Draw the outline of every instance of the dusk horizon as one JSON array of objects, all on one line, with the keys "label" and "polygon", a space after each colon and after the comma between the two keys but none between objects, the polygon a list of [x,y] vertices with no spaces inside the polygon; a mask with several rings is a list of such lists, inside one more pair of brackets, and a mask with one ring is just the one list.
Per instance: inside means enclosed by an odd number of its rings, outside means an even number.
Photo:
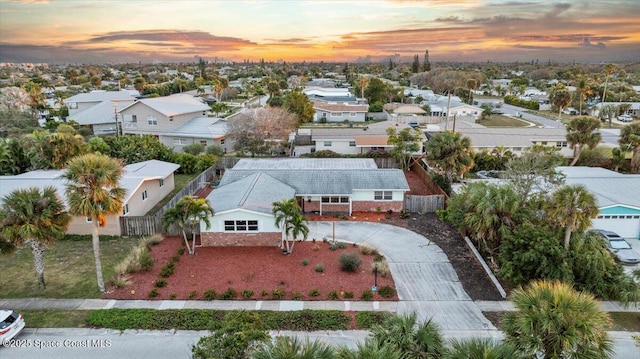
[{"label": "dusk horizon", "polygon": [[416,54],[422,59],[428,49],[431,62],[575,62],[579,63],[630,62],[640,60],[640,2],[620,0],[557,2],[543,1],[467,0],[445,1],[436,0],[314,1],[111,1],[0,0],[0,62],[65,63],[101,64],[106,63],[134,63],[193,62],[201,58],[207,61],[252,62],[264,61],[311,62],[379,62],[391,58],[408,63]]}]

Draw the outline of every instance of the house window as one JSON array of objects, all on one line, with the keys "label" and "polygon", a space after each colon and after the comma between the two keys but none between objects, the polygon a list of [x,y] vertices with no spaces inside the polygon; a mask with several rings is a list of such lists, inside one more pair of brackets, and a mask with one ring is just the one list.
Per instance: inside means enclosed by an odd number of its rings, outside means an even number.
[{"label": "house window", "polygon": [[556,142],[556,147],[560,148],[565,147],[567,147],[568,146],[566,141],[558,141],[560,142]]},{"label": "house window", "polygon": [[350,112],[350,116],[352,117],[356,117],[356,113],[354,112]]},{"label": "house window", "polygon": [[164,179],[159,179],[159,187],[163,187],[164,185]]},{"label": "house window", "polygon": [[344,196],[340,197],[336,196],[331,196],[333,197],[322,197],[321,200],[322,203],[349,203],[349,197]]},{"label": "house window", "polygon": [[187,145],[187,139],[181,138],[178,138],[174,139],[174,145]]},{"label": "house window", "polygon": [[547,141],[543,141],[542,140],[541,145],[545,146],[543,145],[547,145]]},{"label": "house window", "polygon": [[258,232],[258,220],[225,220],[224,223],[224,230],[227,232]]},{"label": "house window", "polygon": [[198,142],[200,143],[200,144],[204,146],[207,146],[207,142],[206,140],[202,140]]},{"label": "house window", "polygon": [[173,122],[174,119],[173,116],[170,116],[169,119],[170,122]]},{"label": "house window", "polygon": [[137,122],[137,115],[132,115],[132,122],[138,123]]},{"label": "house window", "polygon": [[147,191],[146,190],[142,192],[142,199],[143,201],[147,199],[148,197]]},{"label": "house window", "polygon": [[374,200],[392,200],[392,191],[375,191],[374,194]]},{"label": "house window", "polygon": [[349,144],[350,147],[354,147],[356,146],[356,142],[354,141],[350,141]]},{"label": "house window", "polygon": [[148,125],[154,126],[157,126],[157,119],[153,116],[149,116],[147,117]]},{"label": "house window", "polygon": [[341,117],[342,115],[342,113],[340,112],[332,112],[331,115],[331,117]]},{"label": "house window", "polygon": [[332,145],[332,141],[324,141],[324,146],[327,147],[331,147]]},{"label": "house window", "polygon": [[71,109],[77,109],[78,107],[77,103],[75,102],[71,102],[67,103],[68,108]]},{"label": "house window", "polygon": [[221,145],[224,145],[225,143],[225,139],[221,139],[220,142]]},{"label": "house window", "polygon": [[123,208],[123,215],[127,215],[129,212],[129,205],[127,204],[125,204]]}]

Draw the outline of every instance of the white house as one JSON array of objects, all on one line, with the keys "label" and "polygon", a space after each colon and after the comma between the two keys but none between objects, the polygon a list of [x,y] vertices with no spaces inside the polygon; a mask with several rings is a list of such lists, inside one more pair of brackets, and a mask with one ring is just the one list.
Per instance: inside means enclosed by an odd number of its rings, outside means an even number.
[{"label": "white house", "polygon": [[403,206],[404,193],[410,189],[402,171],[397,169],[379,169],[372,159],[318,159],[273,158],[269,159],[241,159],[233,168],[226,171],[218,186],[207,198],[216,207],[216,212],[209,221],[213,224],[208,230],[202,222],[201,227],[202,244],[206,246],[231,245],[279,245],[281,230],[275,227],[275,220],[272,212],[272,203],[278,201],[295,197],[304,212],[329,213],[341,213],[350,214],[354,211],[400,211]]},{"label": "white house", "polygon": [[159,135],[159,139],[163,144],[177,152],[181,152],[185,146],[195,143],[199,143],[206,147],[213,145],[222,148],[225,153],[232,151],[235,141],[227,136],[228,131],[227,124],[227,119],[207,117],[197,117],[168,132]]},{"label": "white house", "polygon": [[118,112],[132,103],[137,99],[128,91],[93,91],[88,93],[83,93],[75,95],[63,100],[69,111],[69,115],[66,120],[77,122],[81,126],[89,127],[94,135],[109,134],[115,134],[122,124],[122,118],[118,116]]}]

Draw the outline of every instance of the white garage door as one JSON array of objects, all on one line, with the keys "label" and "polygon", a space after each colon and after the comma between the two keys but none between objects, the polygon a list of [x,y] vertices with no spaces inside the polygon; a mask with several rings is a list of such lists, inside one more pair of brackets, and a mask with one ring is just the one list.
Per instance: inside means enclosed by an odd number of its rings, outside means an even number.
[{"label": "white garage door", "polygon": [[624,238],[634,239],[638,239],[640,235],[640,215],[600,215],[592,221],[592,227],[594,228],[606,230],[615,232]]}]

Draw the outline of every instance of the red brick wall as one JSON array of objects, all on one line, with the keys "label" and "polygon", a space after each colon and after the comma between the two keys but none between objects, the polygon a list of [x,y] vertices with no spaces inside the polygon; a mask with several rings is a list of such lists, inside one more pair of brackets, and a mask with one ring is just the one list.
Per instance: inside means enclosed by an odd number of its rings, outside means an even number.
[{"label": "red brick wall", "polygon": [[202,246],[278,246],[282,237],[281,232],[255,233],[232,233],[210,232],[202,232],[201,235]]},{"label": "red brick wall", "polygon": [[378,207],[380,207],[381,211],[384,212],[391,210],[395,212],[400,212],[403,207],[403,201],[353,201],[352,211],[365,211],[376,212]]}]

